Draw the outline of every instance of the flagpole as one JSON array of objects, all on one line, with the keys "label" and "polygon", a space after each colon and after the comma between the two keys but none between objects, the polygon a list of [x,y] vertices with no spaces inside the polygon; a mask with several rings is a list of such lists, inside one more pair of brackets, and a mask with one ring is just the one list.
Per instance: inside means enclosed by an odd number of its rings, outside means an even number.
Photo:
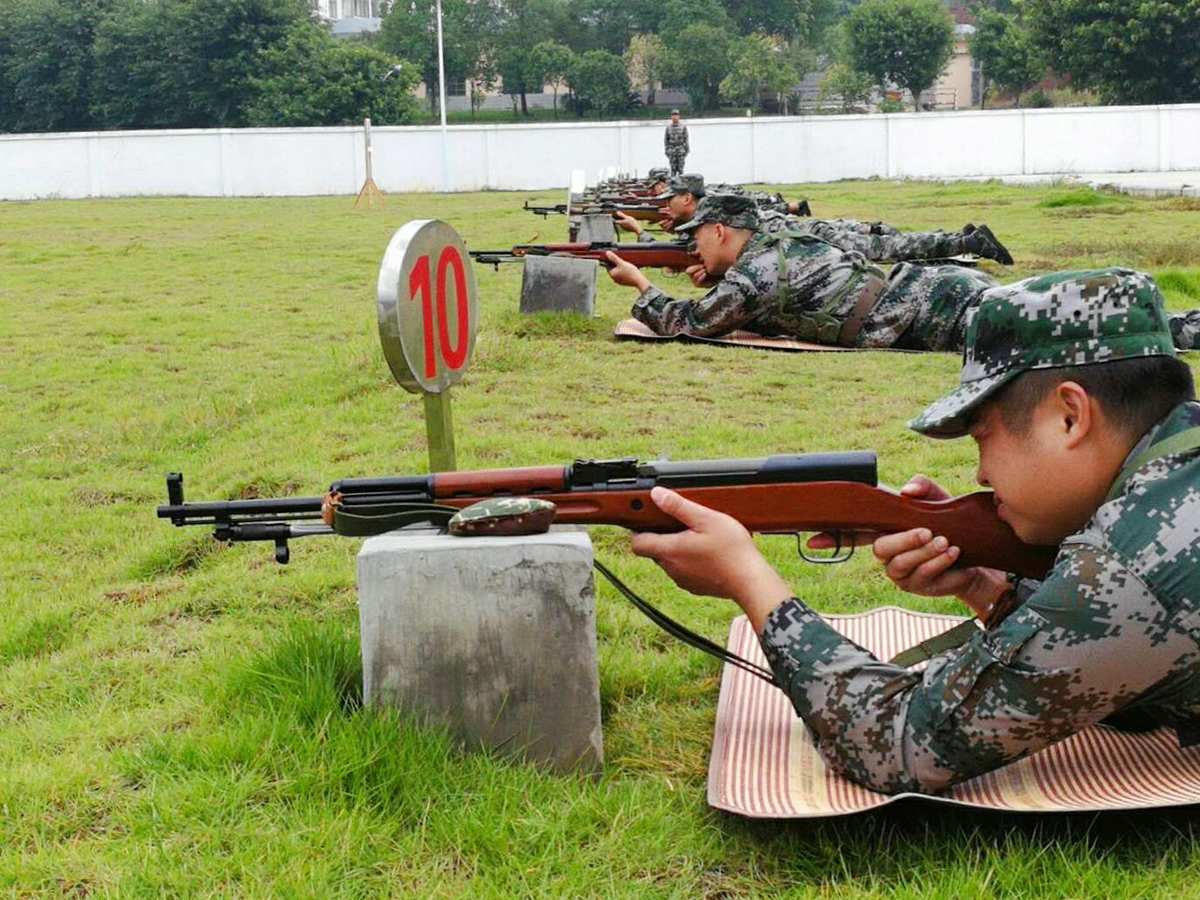
[{"label": "flagpole", "polygon": [[441,0],[436,0],[437,33],[440,100],[441,143],[441,162],[442,192],[449,192],[448,138],[447,133],[446,108],[446,93],[442,7]]}]

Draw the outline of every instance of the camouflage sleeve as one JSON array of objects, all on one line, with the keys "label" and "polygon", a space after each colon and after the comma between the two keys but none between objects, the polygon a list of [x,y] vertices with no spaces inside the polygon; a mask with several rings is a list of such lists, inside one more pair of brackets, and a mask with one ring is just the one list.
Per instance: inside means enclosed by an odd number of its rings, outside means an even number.
[{"label": "camouflage sleeve", "polygon": [[672,299],[653,285],[639,296],[632,309],[632,315],[660,335],[688,334],[704,337],[718,336],[736,330],[752,319],[757,311],[760,291],[742,272],[735,268],[729,270],[719,284],[698,300]]},{"label": "camouflage sleeve", "polygon": [[685,156],[690,152],[689,134],[687,126],[683,126],[683,130],[682,151]]},{"label": "camouflage sleeve", "polygon": [[813,736],[824,759],[845,776],[869,788],[890,793],[908,790],[935,791],[1014,761],[1098,722],[1174,671],[1184,661],[1197,659],[1197,642],[1169,616],[1149,589],[1107,550],[1077,544],[1064,550],[1053,572],[1018,609],[989,631],[981,631],[962,647],[935,657],[921,673],[885,663],[841,636],[799,600],[786,601],[769,616],[760,638],[772,669]]}]

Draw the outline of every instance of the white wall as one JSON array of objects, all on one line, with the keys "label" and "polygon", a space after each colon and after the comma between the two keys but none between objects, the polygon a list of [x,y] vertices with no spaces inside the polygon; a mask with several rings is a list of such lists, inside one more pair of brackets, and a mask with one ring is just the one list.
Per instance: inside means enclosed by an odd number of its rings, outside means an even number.
[{"label": "white wall", "polygon": [[[686,167],[714,181],[783,183],[828,181],[845,178],[964,177],[1200,169],[1200,104],[1151,107],[1116,107],[848,116],[737,118],[689,122],[692,151]],[[313,128],[116,132],[0,136],[0,199],[70,198],[151,195],[228,196],[353,194],[365,179],[363,134],[360,128]],[[562,123],[533,125],[454,126],[447,130],[452,190],[553,188],[565,185],[570,169],[583,168],[591,180],[605,166],[640,172],[664,163],[660,122]],[[387,192],[436,191],[442,186],[441,135],[437,127],[373,128],[376,182]]]}]

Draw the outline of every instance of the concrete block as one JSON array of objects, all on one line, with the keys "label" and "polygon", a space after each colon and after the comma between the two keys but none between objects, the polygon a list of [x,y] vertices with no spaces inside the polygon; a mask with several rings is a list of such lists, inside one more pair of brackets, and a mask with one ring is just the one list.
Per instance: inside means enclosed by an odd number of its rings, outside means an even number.
[{"label": "concrete block", "polygon": [[603,759],[596,646],[595,607],[591,541],[584,530],[554,528],[548,534],[505,538],[393,533],[367,539],[357,558],[365,701],[395,707],[445,725],[468,746],[486,746],[545,765],[557,771],[600,771]]},{"label": "concrete block", "polygon": [[597,286],[598,263],[593,260],[583,260],[566,257],[542,256],[527,256],[524,261],[520,305],[521,313],[531,313],[547,311],[575,312],[588,316],[594,315]]},{"label": "concrete block", "polygon": [[579,225],[575,240],[582,242],[602,242],[611,243],[616,242],[617,238],[614,220],[610,214],[584,214],[579,217]]}]

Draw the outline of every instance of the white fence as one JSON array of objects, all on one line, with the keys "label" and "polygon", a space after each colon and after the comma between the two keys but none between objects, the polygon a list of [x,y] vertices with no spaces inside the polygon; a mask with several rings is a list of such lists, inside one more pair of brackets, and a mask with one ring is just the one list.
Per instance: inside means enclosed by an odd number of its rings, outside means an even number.
[{"label": "white fence", "polygon": [[[1196,105],[702,120],[689,122],[692,151],[686,168],[726,182],[818,182],[849,178],[935,178],[1200,169],[1200,104]],[[363,133],[361,128],[318,128],[113,132],[0,136],[0,200],[161,195],[229,196],[354,194],[364,181]],[[661,123],[621,122],[571,124],[456,126],[447,130],[451,190],[536,189],[565,186],[570,169],[584,168],[591,176],[609,166],[640,172],[663,163]],[[376,182],[387,192],[435,191],[441,186],[441,134],[436,127],[373,128]]]}]

